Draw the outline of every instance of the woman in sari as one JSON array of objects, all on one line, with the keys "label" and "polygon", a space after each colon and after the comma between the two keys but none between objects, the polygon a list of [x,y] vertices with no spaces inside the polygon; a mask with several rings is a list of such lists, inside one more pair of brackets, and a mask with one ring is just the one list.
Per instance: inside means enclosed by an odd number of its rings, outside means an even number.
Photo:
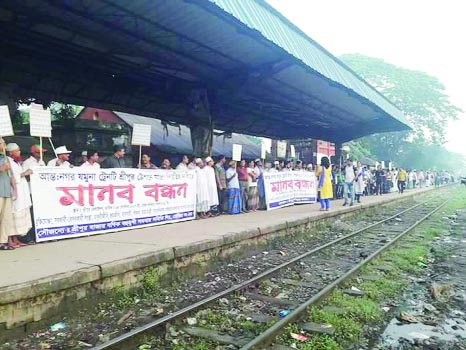
[{"label": "woman in sari", "polygon": [[321,211],[328,211],[330,208],[330,201],[333,197],[332,175],[329,158],[324,156],[321,161],[321,166],[317,170],[316,175],[318,179],[318,188],[320,192],[320,199]]}]

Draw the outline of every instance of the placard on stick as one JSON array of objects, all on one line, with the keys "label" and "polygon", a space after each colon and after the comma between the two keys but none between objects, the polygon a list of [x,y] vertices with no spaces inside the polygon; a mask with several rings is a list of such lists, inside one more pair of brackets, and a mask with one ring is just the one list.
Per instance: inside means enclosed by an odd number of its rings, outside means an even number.
[{"label": "placard on stick", "polygon": [[44,110],[41,105],[36,105],[32,104],[30,110],[30,135],[37,137],[45,137],[50,138],[52,137],[51,130],[52,130],[51,123],[51,113],[49,109]]},{"label": "placard on stick", "polygon": [[150,146],[151,144],[151,127],[150,125],[142,124],[133,124],[132,138],[131,141],[132,145],[145,146]]},{"label": "placard on stick", "polygon": [[284,141],[277,141],[277,157],[280,158],[285,158],[286,156],[286,151],[287,143]]},{"label": "placard on stick", "polygon": [[242,149],[242,145],[237,144],[233,144],[232,147],[232,159],[235,161],[241,161]]},{"label": "placard on stick", "polygon": [[9,112],[8,106],[0,106],[0,136],[10,136],[14,135],[14,133],[13,129]]},{"label": "placard on stick", "polygon": [[261,144],[261,159],[265,159],[266,157],[267,150],[267,146],[264,139],[262,137]]},{"label": "placard on stick", "polygon": [[290,156],[291,158],[295,158],[296,156],[295,147],[294,145],[290,145]]}]

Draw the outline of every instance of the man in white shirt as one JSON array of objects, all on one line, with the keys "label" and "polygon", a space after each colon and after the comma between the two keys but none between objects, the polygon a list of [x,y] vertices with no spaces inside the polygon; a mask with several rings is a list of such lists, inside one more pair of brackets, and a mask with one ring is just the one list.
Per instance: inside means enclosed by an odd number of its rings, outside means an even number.
[{"label": "man in white shirt", "polygon": [[348,205],[348,200],[349,198],[350,200],[349,206],[353,206],[354,202],[355,195],[354,192],[354,181],[356,177],[356,173],[351,159],[347,159],[346,165],[343,172],[344,180],[344,202],[343,206],[344,206]]},{"label": "man in white shirt", "polygon": [[66,146],[60,146],[55,149],[55,153],[57,157],[51,160],[47,163],[47,166],[51,166],[52,167],[56,166],[70,168],[73,166],[69,163],[69,156],[72,152],[68,150]]},{"label": "man in white shirt", "polygon": [[[23,171],[26,171],[35,167],[40,166],[45,166],[45,162],[44,161],[40,159],[40,145],[31,145],[31,154],[29,158],[28,158],[22,163]],[[47,150],[42,148],[43,153],[47,152]]]},{"label": "man in white shirt", "polygon": [[87,159],[81,166],[82,167],[89,167],[96,168],[96,169],[100,168],[100,164],[98,163],[99,155],[97,151],[95,150],[88,150],[86,151]]}]

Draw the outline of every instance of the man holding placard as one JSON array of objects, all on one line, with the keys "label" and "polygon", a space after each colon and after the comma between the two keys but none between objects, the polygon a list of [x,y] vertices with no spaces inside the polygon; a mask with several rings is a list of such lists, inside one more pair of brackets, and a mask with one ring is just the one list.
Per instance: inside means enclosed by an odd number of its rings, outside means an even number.
[{"label": "man holding placard", "polygon": [[57,157],[51,160],[47,163],[47,166],[57,166],[62,167],[69,168],[73,167],[69,161],[69,157],[72,152],[68,150],[66,146],[60,146],[55,149],[55,153]]}]

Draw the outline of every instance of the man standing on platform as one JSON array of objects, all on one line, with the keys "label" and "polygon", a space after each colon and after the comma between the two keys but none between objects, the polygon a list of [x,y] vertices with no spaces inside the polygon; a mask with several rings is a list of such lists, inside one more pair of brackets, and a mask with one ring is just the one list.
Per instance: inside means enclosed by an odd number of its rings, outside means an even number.
[{"label": "man standing on platform", "polygon": [[210,156],[205,158],[205,165],[203,169],[206,174],[207,179],[207,183],[209,194],[209,204],[210,208],[209,213],[212,215],[219,215],[219,199],[217,189],[216,177],[214,168],[214,164],[213,160]]},{"label": "man standing on platform", "polygon": [[[35,167],[42,166],[46,165],[44,161],[40,159],[40,154],[41,148],[39,144],[34,144],[36,145],[31,146],[31,156],[25,160],[22,164],[22,168],[23,172],[27,172],[31,170],[33,171]],[[31,205],[30,213],[32,221],[32,229],[27,233],[25,237],[21,238],[20,237],[20,241],[27,244],[33,244],[35,241],[35,228],[33,211]],[[30,178],[29,174],[26,178],[27,182],[28,180],[29,187],[30,193],[31,191],[30,182]],[[42,148],[42,153],[47,152],[47,149]]]},{"label": "man standing on platform", "polygon": [[183,155],[181,162],[176,166],[176,170],[188,170],[189,159],[187,155]]},{"label": "man standing on platform", "polygon": [[89,167],[93,168],[98,169],[100,168],[100,164],[98,163],[99,155],[97,151],[95,150],[88,150],[84,152],[86,152],[86,156],[87,160],[80,166],[83,167]]},{"label": "man standing on platform", "polygon": [[32,228],[32,221],[30,211],[32,205],[28,183],[25,177],[33,174],[31,169],[24,171],[21,164],[21,151],[19,146],[15,143],[9,143],[6,148],[9,154],[10,174],[15,184],[16,189],[16,193],[15,197],[12,201],[13,231],[11,234],[11,243],[15,249],[25,245],[25,243],[20,242],[19,238],[24,239]]},{"label": "man standing on platform", "polygon": [[[23,171],[26,171],[33,168],[37,166],[45,166],[45,162],[44,161],[40,159],[40,152],[41,150],[40,145],[35,145],[31,146],[31,150],[30,148],[31,154],[29,158],[28,158],[22,163]],[[45,149],[42,149],[43,154],[44,153],[48,151]]]},{"label": "man standing on platform", "polygon": [[11,168],[7,158],[5,157],[6,145],[4,139],[0,137],[0,250],[11,250],[15,248],[10,243],[10,236],[13,232],[12,198],[14,194],[14,183],[10,175]]},{"label": "man standing on platform", "polygon": [[122,145],[116,145],[113,147],[114,153],[112,156],[107,157],[102,163],[102,168],[125,168],[126,166],[124,160],[125,151],[125,147]]},{"label": "man standing on platform", "polygon": [[381,166],[379,164],[375,173],[376,183],[376,195],[382,195],[384,191],[383,184],[384,186],[385,178],[385,173]]},{"label": "man standing on platform", "polygon": [[67,168],[71,168],[72,166],[69,161],[69,157],[72,152],[68,150],[66,146],[60,146],[55,149],[55,153],[57,157],[51,160],[47,163],[47,166],[55,166]]},{"label": "man standing on platform", "polygon": [[214,168],[215,172],[216,179],[220,213],[223,213],[227,211],[226,201],[227,197],[227,190],[226,171],[224,167],[226,160],[224,155],[220,155]]},{"label": "man standing on platform", "polygon": [[406,170],[402,169],[404,168],[399,168],[397,175],[397,180],[398,190],[400,194],[403,194],[405,189],[407,175]]},{"label": "man standing on platform", "polygon": [[354,181],[356,176],[356,172],[351,159],[348,159],[345,166],[344,171],[344,202],[343,206],[344,206],[348,205],[348,198],[349,200],[349,206],[353,206],[354,202],[355,195],[354,192]]}]

